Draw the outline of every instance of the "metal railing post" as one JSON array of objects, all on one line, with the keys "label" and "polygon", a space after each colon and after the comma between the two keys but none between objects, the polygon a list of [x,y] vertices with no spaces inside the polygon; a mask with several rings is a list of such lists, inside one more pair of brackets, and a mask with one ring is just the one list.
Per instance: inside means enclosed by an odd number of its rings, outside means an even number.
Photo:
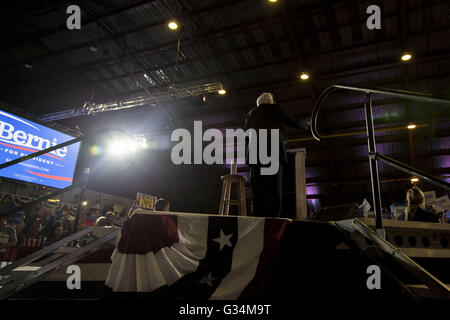
[{"label": "metal railing post", "polygon": [[368,139],[368,146],[369,160],[371,179],[374,213],[375,211],[376,226],[376,230],[379,235],[385,239],[385,234],[382,221],[381,198],[379,176],[377,160],[369,155],[376,152],[375,136],[374,129],[372,111],[372,103],[370,93],[367,93],[365,97],[365,104],[364,102],[366,120],[366,124]]}]

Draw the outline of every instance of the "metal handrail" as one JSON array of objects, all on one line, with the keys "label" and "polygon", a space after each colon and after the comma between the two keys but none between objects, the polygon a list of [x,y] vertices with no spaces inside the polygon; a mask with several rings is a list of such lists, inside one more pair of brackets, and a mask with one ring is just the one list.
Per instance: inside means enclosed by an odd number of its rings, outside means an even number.
[{"label": "metal handrail", "polygon": [[388,165],[411,175],[414,175],[438,187],[440,187],[450,191],[450,183],[446,182],[426,173],[408,165],[396,160],[381,154],[377,153],[369,153],[369,157],[379,160]]},{"label": "metal handrail", "polygon": [[372,111],[372,103],[371,94],[380,94],[420,102],[439,104],[450,106],[450,101],[442,98],[431,95],[391,89],[373,88],[366,88],[342,85],[332,85],[322,92],[315,104],[312,113],[312,118],[311,133],[316,140],[321,141],[322,139],[317,129],[318,113],[326,97],[335,89],[346,90],[360,92],[365,94],[364,109],[365,109],[366,127],[368,138],[368,149],[372,191],[374,212],[375,210],[376,228],[377,231],[384,239],[385,233],[383,226],[381,210],[381,194],[377,159],[380,160],[391,166],[407,172],[407,170],[414,172],[423,177],[428,181],[430,181],[445,188],[448,186],[443,182],[414,168],[410,167],[406,168],[404,164],[394,162],[387,158],[383,158],[377,155],[376,151],[375,134]]},{"label": "metal handrail", "polygon": [[379,88],[364,88],[355,86],[337,85],[332,85],[322,92],[314,106],[312,113],[312,122],[311,131],[313,136],[316,140],[321,141],[322,139],[317,130],[317,119],[318,113],[323,102],[329,94],[333,91],[338,89],[345,90],[360,92],[367,94],[381,94],[414,101],[441,104],[450,106],[450,101],[437,96],[400,90]]},{"label": "metal handrail", "polygon": [[374,231],[359,219],[355,218],[356,219],[339,221],[332,223],[340,229],[350,232],[356,230],[366,238],[372,241],[376,247],[399,263],[402,268],[415,278],[423,283],[432,291],[436,298],[447,300],[450,298],[450,291],[445,284],[438,279],[416,262],[402,252],[401,248],[397,248]]}]

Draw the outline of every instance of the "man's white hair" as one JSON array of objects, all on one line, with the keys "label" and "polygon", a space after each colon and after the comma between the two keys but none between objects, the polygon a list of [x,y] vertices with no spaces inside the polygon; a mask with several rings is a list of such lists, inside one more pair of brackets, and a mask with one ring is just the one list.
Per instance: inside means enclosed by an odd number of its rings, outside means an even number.
[{"label": "man's white hair", "polygon": [[273,97],[272,93],[269,93],[265,92],[258,97],[256,101],[257,106],[259,106],[261,104],[271,104],[273,101]]}]

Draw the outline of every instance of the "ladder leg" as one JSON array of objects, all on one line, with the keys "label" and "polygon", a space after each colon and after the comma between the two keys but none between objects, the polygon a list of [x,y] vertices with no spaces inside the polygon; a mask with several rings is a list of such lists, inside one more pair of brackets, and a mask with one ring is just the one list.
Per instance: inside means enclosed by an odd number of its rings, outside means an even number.
[{"label": "ladder leg", "polygon": [[230,201],[231,195],[231,191],[232,181],[227,181],[226,195],[225,208],[225,215],[228,215],[229,213]]},{"label": "ladder leg", "polygon": [[241,180],[239,189],[240,193],[239,199],[240,201],[240,215],[243,216],[247,216],[246,209],[246,205],[245,190],[245,186],[243,180],[242,182]]},{"label": "ladder leg", "polygon": [[220,200],[219,215],[223,215],[224,213],[225,198],[226,184],[226,179],[223,179],[223,186]]}]

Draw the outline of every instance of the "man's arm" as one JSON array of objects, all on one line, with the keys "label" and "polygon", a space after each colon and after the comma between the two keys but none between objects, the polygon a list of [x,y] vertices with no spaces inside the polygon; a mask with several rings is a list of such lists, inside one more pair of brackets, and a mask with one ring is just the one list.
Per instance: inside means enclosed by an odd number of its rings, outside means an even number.
[{"label": "man's arm", "polygon": [[284,111],[279,104],[275,104],[277,105],[275,106],[278,118],[282,123],[290,127],[292,127],[302,129],[308,129],[309,125],[308,124],[305,120],[301,119],[295,119],[293,118]]}]

